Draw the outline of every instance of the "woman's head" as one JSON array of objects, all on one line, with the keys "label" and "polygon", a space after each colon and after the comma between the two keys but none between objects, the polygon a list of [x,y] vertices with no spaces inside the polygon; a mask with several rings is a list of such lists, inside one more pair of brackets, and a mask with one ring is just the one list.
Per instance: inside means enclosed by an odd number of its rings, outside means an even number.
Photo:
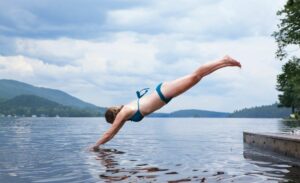
[{"label": "woman's head", "polygon": [[121,110],[123,108],[123,104],[122,106],[113,107],[109,107],[105,113],[105,117],[107,122],[113,124],[114,121],[117,115]]}]

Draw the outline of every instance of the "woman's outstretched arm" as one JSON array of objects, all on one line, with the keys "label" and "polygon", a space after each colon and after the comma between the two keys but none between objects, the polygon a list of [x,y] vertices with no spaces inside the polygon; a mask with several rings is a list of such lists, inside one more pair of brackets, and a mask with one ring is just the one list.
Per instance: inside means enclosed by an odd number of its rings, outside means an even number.
[{"label": "woman's outstretched arm", "polygon": [[95,145],[90,148],[90,150],[96,151],[98,150],[100,145],[104,144],[113,138],[118,132],[122,127],[126,121],[127,117],[126,112],[125,110],[121,111],[120,111],[116,117],[110,129],[105,132],[101,138],[97,141]]}]

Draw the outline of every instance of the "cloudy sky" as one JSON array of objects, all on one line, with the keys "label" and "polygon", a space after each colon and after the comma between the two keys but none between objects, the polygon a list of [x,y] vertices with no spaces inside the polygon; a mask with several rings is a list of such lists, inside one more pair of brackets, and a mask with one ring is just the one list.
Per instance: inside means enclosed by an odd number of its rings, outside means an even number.
[{"label": "cloudy sky", "polygon": [[270,36],[275,29],[278,22],[276,11],[282,8],[286,1],[262,0],[247,0],[243,1],[233,0],[151,0],[144,1],[138,0],[63,0],[34,0],[20,1],[13,0],[9,1],[0,1],[0,78],[19,80],[33,85],[54,88],[62,90],[81,99],[100,106],[118,105],[135,99],[135,90],[151,86],[152,92],[156,85],[162,81],[168,81],[192,72],[202,64],[222,57],[227,54],[239,60],[243,64],[243,69],[233,68],[227,68],[220,70],[205,78],[195,87],[183,95],[175,99],[162,109],[163,112],[190,108],[232,112],[237,109],[259,105],[271,104],[277,101],[276,76],[280,72],[282,63],[275,59],[276,44],[274,38]]}]

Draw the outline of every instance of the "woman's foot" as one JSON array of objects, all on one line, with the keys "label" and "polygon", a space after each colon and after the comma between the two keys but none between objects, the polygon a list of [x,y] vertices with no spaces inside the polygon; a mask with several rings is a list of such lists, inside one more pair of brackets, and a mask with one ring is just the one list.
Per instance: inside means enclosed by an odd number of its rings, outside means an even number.
[{"label": "woman's foot", "polygon": [[227,64],[229,65],[227,66],[236,66],[241,68],[241,66],[240,62],[239,62],[236,60],[227,55],[223,57],[222,60]]}]

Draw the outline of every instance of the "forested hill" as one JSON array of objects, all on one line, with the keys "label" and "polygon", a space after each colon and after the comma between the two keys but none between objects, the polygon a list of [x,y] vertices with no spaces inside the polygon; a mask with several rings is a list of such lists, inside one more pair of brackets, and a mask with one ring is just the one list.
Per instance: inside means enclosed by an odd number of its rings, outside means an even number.
[{"label": "forested hill", "polygon": [[273,105],[255,106],[257,107],[246,108],[239,110],[236,111],[232,113],[221,112],[211,111],[201,110],[191,109],[175,111],[170,113],[155,113],[150,115],[150,117],[172,117],[176,118],[181,117],[194,117],[196,118],[201,117],[210,118],[208,117],[216,118],[220,117],[245,118],[285,118],[290,116],[291,110],[290,108],[281,108],[277,107],[277,104],[271,104]]},{"label": "forested hill", "polygon": [[193,109],[190,109],[186,110],[181,110],[170,113],[170,116],[175,117],[229,117],[227,116],[231,113],[219,112],[213,111],[201,110]]},{"label": "forested hill", "polygon": [[20,95],[13,98],[0,103],[0,113],[3,115],[10,115],[23,116],[30,117],[34,115],[39,116],[45,116],[52,117],[56,116],[67,117],[87,117],[100,116],[100,115],[99,111],[91,110],[87,110],[78,108],[74,108],[69,106],[65,106],[49,100],[33,95]]},{"label": "forested hill", "polygon": [[191,117],[198,118],[202,117],[205,118],[209,118],[228,117],[231,113],[222,112],[210,111],[205,110],[191,109],[187,109],[185,110],[180,110],[169,113],[155,113],[150,115],[150,117],[171,117],[178,118]]},{"label": "forested hill", "polygon": [[285,118],[290,116],[291,110],[290,108],[284,108],[286,107],[281,108],[277,107],[278,103],[277,105],[276,103],[271,105],[267,105],[256,107],[247,108],[240,110],[238,110],[230,114],[229,117],[234,117],[251,118]]},{"label": "forested hill", "polygon": [[83,109],[84,108],[90,108],[94,109],[98,108],[98,107],[92,104],[83,101],[64,92],[59,90],[40,87],[33,86],[26,83],[21,82],[13,80],[1,79],[0,82],[0,102],[6,100],[11,99],[17,96],[22,95],[33,95],[41,97],[49,100],[66,106],[70,106]]}]

